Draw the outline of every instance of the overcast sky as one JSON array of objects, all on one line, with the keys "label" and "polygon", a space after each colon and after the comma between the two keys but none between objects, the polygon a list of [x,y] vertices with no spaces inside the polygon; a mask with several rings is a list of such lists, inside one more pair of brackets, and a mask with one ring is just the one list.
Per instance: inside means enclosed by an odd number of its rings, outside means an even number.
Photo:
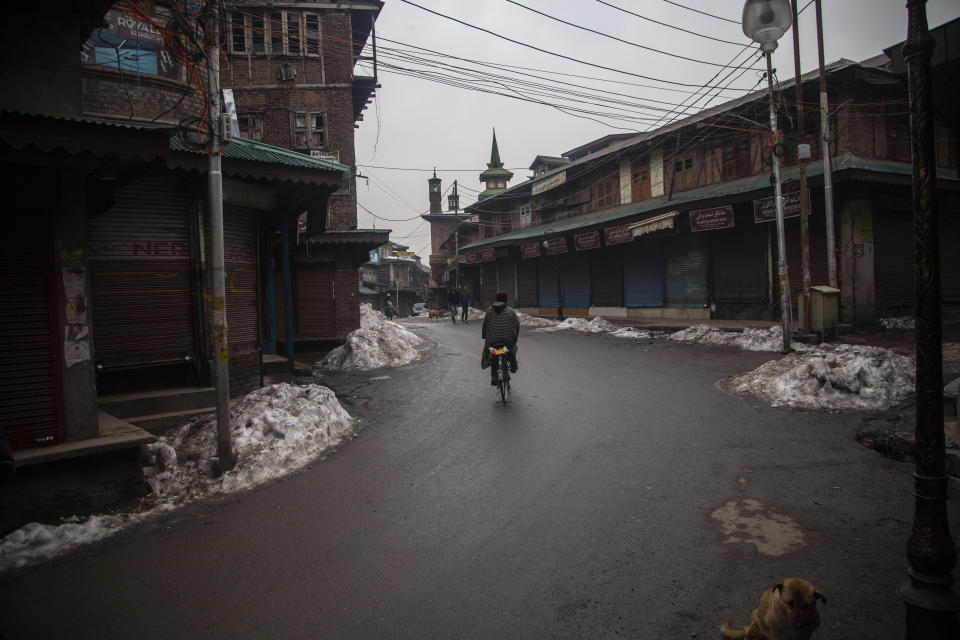
[{"label": "overcast sky", "polygon": [[[459,181],[461,208],[472,203],[483,186],[478,179],[490,156],[492,129],[496,130],[501,160],[515,173],[511,187],[527,179],[531,163],[537,154],[555,156],[607,134],[646,130],[662,117],[676,119],[678,105],[699,110],[708,103],[700,85],[718,86],[721,98],[734,99],[761,81],[759,52],[743,49],[749,42],[740,28],[742,0],[516,0],[526,7],[621,40],[617,41],[540,15],[507,0],[409,0],[420,6],[515,40],[574,60],[534,50],[431,13],[401,0],[386,0],[376,24],[380,88],[355,136],[358,178],[358,227],[392,229],[391,239],[411,246],[427,263],[430,250],[429,225],[418,216],[428,210],[427,181],[434,166],[445,194],[455,179]],[[906,30],[905,0],[823,0],[825,53],[827,63],[841,58],[862,61],[905,39]],[[817,68],[815,9],[812,1],[799,18],[801,64],[803,73]],[[772,61],[781,81],[794,77],[792,31],[782,38]],[[927,10],[931,28],[960,16],[959,0],[929,0]],[[473,85],[550,104],[541,104],[442,84],[422,78],[423,73],[442,73],[444,82],[460,82],[473,75]],[[591,104],[561,100],[560,89],[589,93]],[[411,47],[427,49],[459,59],[418,51],[419,63],[410,58]],[[571,106],[608,115],[569,115]],[[501,83],[476,84],[477,71]],[[542,83],[553,80],[546,90],[518,82]],[[646,19],[609,7],[614,4]],[[715,15],[701,15],[678,4]],[[596,97],[617,101],[596,104]],[[505,72],[504,65],[513,65],[514,73]],[[498,68],[469,62],[494,63]],[[437,63],[459,66],[442,69]]]}]

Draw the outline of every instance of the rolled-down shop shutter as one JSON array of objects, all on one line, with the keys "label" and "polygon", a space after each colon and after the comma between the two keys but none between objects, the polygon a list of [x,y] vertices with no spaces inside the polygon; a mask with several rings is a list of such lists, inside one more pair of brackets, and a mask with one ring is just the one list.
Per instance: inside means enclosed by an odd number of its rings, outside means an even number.
[{"label": "rolled-down shop shutter", "polygon": [[23,216],[18,212],[10,212],[0,252],[0,268],[3,274],[3,286],[0,290],[0,429],[15,450],[55,442],[59,440],[58,385],[56,373],[60,351],[55,345],[51,321],[51,282],[44,224],[31,216]]},{"label": "rolled-down shop shutter", "polygon": [[512,306],[516,306],[517,294],[516,290],[517,278],[517,261],[513,258],[506,258],[499,262],[499,279],[500,285],[499,289],[508,293],[508,305]]},{"label": "rolled-down shop shutter", "polygon": [[662,307],[664,300],[663,263],[662,256],[662,238],[641,238],[624,245],[624,298],[626,307]]},{"label": "rolled-down shop shutter", "polygon": [[331,338],[336,336],[336,324],[334,311],[333,290],[334,265],[330,264],[308,263],[296,263],[296,315],[297,337],[301,339],[322,338]]},{"label": "rolled-down shop shutter", "polygon": [[591,302],[593,306],[612,307],[622,307],[624,303],[624,273],[623,246],[617,245],[589,251],[591,262],[590,272],[591,276]]},{"label": "rolled-down shop shutter", "polygon": [[708,291],[706,278],[707,260],[704,233],[690,233],[669,237],[664,240],[666,305],[673,307],[704,307],[707,303]]},{"label": "rolled-down shop shutter", "polygon": [[557,306],[558,276],[558,260],[556,255],[544,256],[538,258],[538,286],[539,296],[538,303],[541,308],[554,308]]},{"label": "rolled-down shop shutter", "polygon": [[891,309],[915,306],[914,265],[914,233],[912,217],[910,211],[881,211],[874,211],[873,222],[875,288],[876,293],[875,304],[878,309]]},{"label": "rolled-down shop shutter", "polygon": [[517,305],[521,307],[534,307],[538,306],[538,277],[537,260],[531,259],[527,259],[519,262],[518,266],[517,281],[518,288],[517,295]]},{"label": "rolled-down shop shutter", "polygon": [[[225,293],[227,312],[228,349],[234,353],[256,350],[258,342],[257,247],[258,222],[256,210],[225,204],[223,220],[224,245]],[[206,233],[207,295],[213,296],[211,261],[212,253],[209,217],[206,221]]]},{"label": "rolled-down shop shutter", "polygon": [[114,207],[90,221],[88,237],[90,283],[92,295],[94,344],[96,363],[106,368],[174,362],[196,357],[194,333],[190,230],[186,189],[169,178],[147,177],[120,188],[114,194]]},{"label": "rolled-down shop shutter", "polygon": [[940,218],[940,249],[941,271],[941,295],[944,302],[953,303],[960,302],[960,251],[957,250],[956,243],[960,235],[960,211],[954,210],[950,211],[942,211]]},{"label": "rolled-down shop shutter", "polygon": [[564,306],[572,308],[588,308],[590,304],[590,284],[591,280],[590,269],[590,258],[588,252],[575,252],[561,254],[562,281]]},{"label": "rolled-down shop shutter", "polygon": [[[809,235],[811,286],[828,285],[826,245],[825,214],[814,209],[808,218],[809,224]],[[797,296],[802,290],[802,265],[801,260],[800,223],[799,218],[790,218],[785,221],[785,231],[787,247],[788,273],[791,291],[792,307],[797,308]],[[776,242],[776,230],[773,226],[774,242]]]},{"label": "rolled-down shop shutter", "polygon": [[498,282],[497,278],[498,274],[497,264],[493,262],[482,263],[481,271],[482,273],[482,283],[481,300],[471,299],[469,306],[480,309],[485,309],[495,301],[495,296],[498,290]]},{"label": "rolled-down shop shutter", "polygon": [[739,303],[766,304],[768,293],[766,226],[762,224],[756,224],[751,221],[741,226],[708,232],[712,235],[713,245],[715,299],[722,303]]}]

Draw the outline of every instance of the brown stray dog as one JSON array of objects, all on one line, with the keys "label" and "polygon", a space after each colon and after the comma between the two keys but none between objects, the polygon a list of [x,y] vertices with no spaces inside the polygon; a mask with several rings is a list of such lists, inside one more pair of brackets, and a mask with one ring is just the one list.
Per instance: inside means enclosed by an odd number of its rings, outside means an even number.
[{"label": "brown stray dog", "polygon": [[725,638],[753,640],[809,640],[820,623],[816,600],[820,600],[826,605],[826,597],[805,580],[796,578],[788,578],[765,590],[757,608],[752,612],[750,625],[743,629],[732,629],[729,622],[724,623],[720,630]]},{"label": "brown stray dog", "polygon": [[430,321],[437,321],[447,312],[442,309],[437,310],[429,309],[428,313]]}]

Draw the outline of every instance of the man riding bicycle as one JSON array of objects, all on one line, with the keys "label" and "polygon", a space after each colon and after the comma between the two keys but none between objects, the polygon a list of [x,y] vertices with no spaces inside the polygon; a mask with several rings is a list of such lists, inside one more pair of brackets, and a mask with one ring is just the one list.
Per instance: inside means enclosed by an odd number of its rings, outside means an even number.
[{"label": "man riding bicycle", "polygon": [[[484,370],[490,366],[489,355],[489,347],[497,345],[506,345],[508,349],[507,357],[510,364],[510,371],[514,373],[518,370],[516,354],[520,325],[519,319],[514,309],[507,306],[507,292],[501,291],[496,294],[496,301],[488,308],[482,324],[482,338],[485,340],[481,362],[481,366]],[[497,372],[492,370],[491,385],[497,385]]]}]

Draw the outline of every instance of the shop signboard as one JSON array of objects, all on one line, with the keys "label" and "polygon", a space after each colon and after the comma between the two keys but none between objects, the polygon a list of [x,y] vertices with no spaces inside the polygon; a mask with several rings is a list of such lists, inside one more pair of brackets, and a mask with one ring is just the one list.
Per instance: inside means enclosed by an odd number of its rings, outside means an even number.
[{"label": "shop signboard", "polygon": [[561,237],[557,238],[553,238],[549,239],[544,242],[546,254],[558,254],[567,252],[567,242],[565,237]]},{"label": "shop signboard", "polygon": [[529,242],[521,245],[521,254],[524,259],[528,259],[533,258],[540,256],[540,244],[537,242]]},{"label": "shop signboard", "polygon": [[[754,200],[754,218],[756,223],[771,222],[776,220],[776,196]],[[800,213],[800,191],[791,192],[783,194],[784,200],[784,218],[797,217]],[[809,190],[807,190],[807,197],[809,203]]]},{"label": "shop signboard", "polygon": [[733,228],[735,225],[733,209],[732,205],[692,211],[689,212],[689,220],[692,233],[696,232],[727,228]]},{"label": "shop signboard", "polygon": [[574,243],[576,251],[581,251],[599,248],[600,246],[600,232],[598,230],[588,232],[574,235]]},{"label": "shop signboard", "polygon": [[633,240],[633,235],[628,225],[619,225],[621,226],[607,227],[604,231],[605,245],[611,245],[627,243]]},{"label": "shop signboard", "polygon": [[478,254],[478,258],[480,262],[490,262],[495,261],[495,249],[491,247],[489,248],[484,248],[479,250]]}]

